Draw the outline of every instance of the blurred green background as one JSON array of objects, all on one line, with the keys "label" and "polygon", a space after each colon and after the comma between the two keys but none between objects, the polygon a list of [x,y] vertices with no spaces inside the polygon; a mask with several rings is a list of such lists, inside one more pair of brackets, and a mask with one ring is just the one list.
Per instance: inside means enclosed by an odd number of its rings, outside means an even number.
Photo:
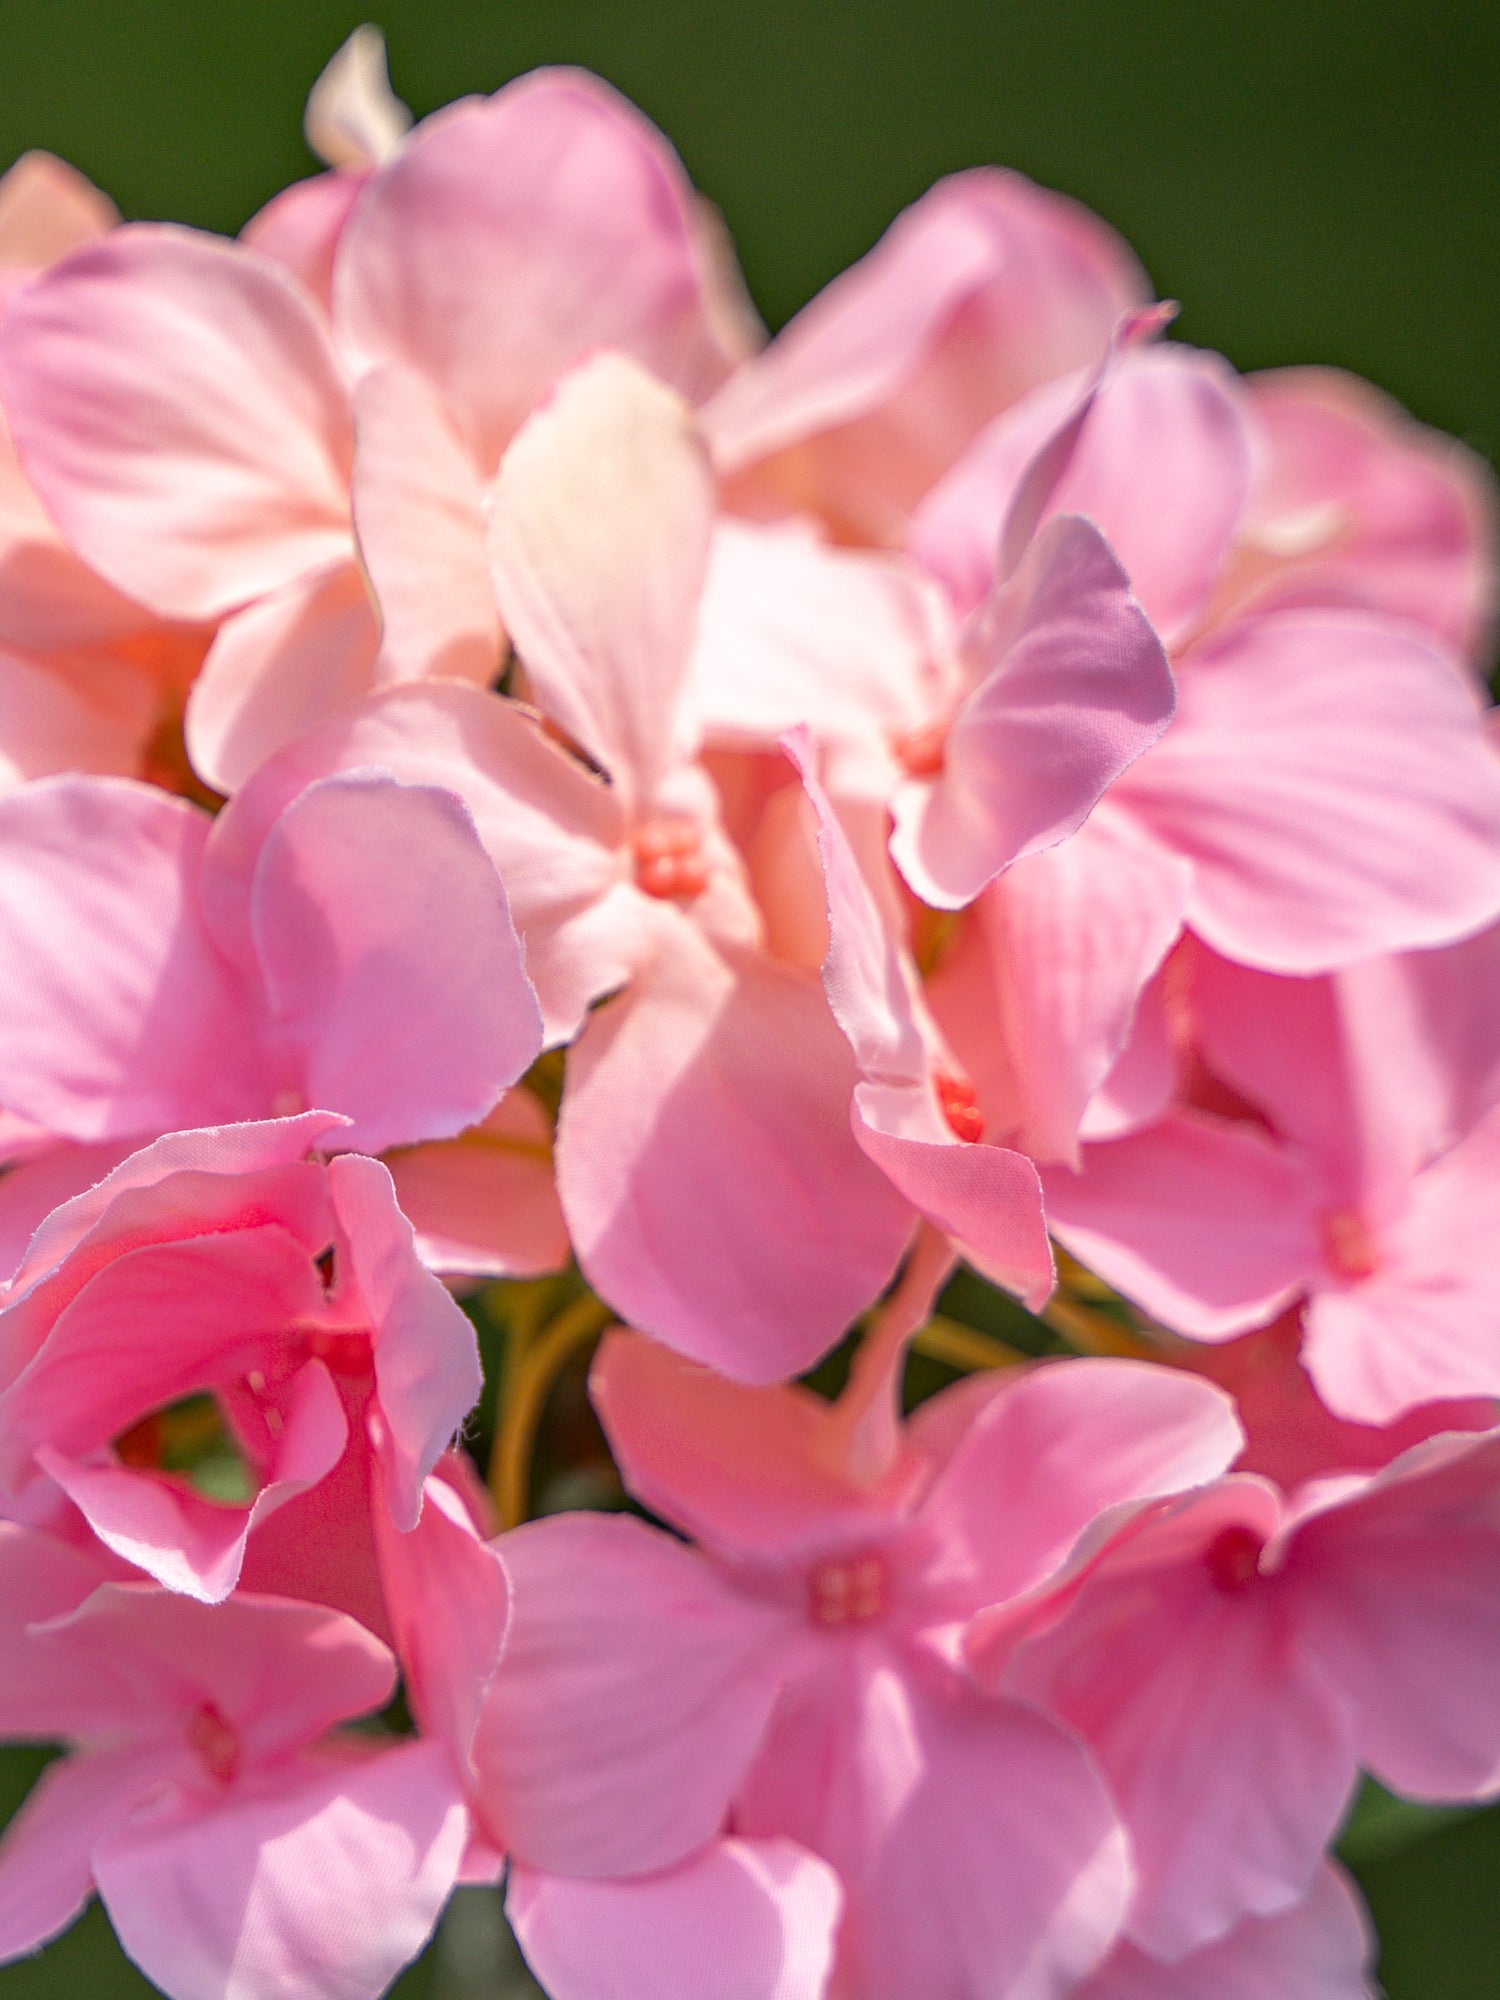
[{"label": "blurred green background", "polygon": [[[418,114],[542,62],[581,62],[610,79],[664,127],[733,230],[757,305],[773,328],[876,238],[895,212],[943,171],[999,160],[1085,200],[1128,236],[1163,294],[1183,301],[1180,337],[1221,349],[1243,368],[1321,360],[1358,370],[1495,460],[1500,436],[1500,4],[1476,0],[1246,0],[1227,8],[1192,0],[925,0],[753,0],[387,0],[381,10],[396,88]],[[8,0],[0,13],[0,161],[43,145],[80,165],[133,217],[169,217],[232,232],[280,185],[313,169],[299,134],[302,100],[319,67],[366,10],[328,0]],[[1374,1799],[1363,1808],[1347,1844],[1384,1936],[1383,1977],[1392,2000],[1498,2000],[1500,1986],[1500,1813],[1438,1819]],[[519,1991],[487,1901],[469,1897],[432,1955],[400,1984],[412,2000],[499,2000]],[[150,1991],[117,1956],[98,1912],[41,1959],[0,1971],[0,2000],[103,2000]],[[38,1765],[31,1752],[0,1757],[0,1818],[13,1809]]]}]

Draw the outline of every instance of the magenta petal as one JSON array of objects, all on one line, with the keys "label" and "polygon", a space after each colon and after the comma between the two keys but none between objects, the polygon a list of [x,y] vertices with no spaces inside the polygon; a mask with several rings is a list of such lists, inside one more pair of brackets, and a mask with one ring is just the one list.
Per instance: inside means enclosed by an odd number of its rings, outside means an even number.
[{"label": "magenta petal", "polygon": [[1230,958],[1289,974],[1323,971],[1373,954],[1444,943],[1493,919],[1500,904],[1500,765],[1481,725],[1478,698],[1456,663],[1416,630],[1357,611],[1310,610],[1275,613],[1241,621],[1199,647],[1180,666],[1178,719],[1159,746],[1123,780],[1118,796],[1156,837],[1195,864],[1188,920],[1206,941]]},{"label": "magenta petal", "polygon": [[604,1880],[578,1880],[517,1865],[512,1867],[505,1906],[529,1963],[555,2000],[824,2000],[842,1894],[836,1874],[817,1858],[787,1841],[727,1839],[714,1842],[666,1873]]},{"label": "magenta petal", "polygon": [[335,321],[362,368],[396,361],[428,376],[487,476],[512,433],[564,370],[595,348],[619,349],[692,397],[714,388],[726,369],[704,306],[702,262],[693,196],[664,140],[635,110],[589,76],[545,69],[522,79],[488,100],[468,99],[426,119],[396,157],[373,177],[344,236],[335,273]]},{"label": "magenta petal", "polygon": [[499,878],[461,801],[446,791],[403,785],[381,774],[352,772],[311,786],[275,823],[256,864],[250,916],[275,1036],[297,1065],[304,1100],[342,1110],[353,1119],[347,1145],[372,1154],[394,1144],[451,1136],[484,1116],[540,1050],[542,1027]]},{"label": "magenta petal", "polygon": [[781,1379],[811,1365],[888,1282],[911,1230],[911,1210],[856,1146],[849,1122],[854,1062],[816,981],[749,954],[725,958],[681,921],[627,995],[599,1010],[570,1054],[558,1139],[559,1192],[581,1266],[602,1294],[628,1321],[742,1381]]},{"label": "magenta petal", "polygon": [[141,1819],[101,1841],[93,1861],[100,1894],[125,1952],[176,2000],[221,2000],[229,1992],[275,1993],[283,2000],[375,2000],[426,1941],[453,1885],[467,1838],[468,1819],[444,1748],[418,1741],[359,1760],[334,1759],[284,1767],[278,1788],[228,1793],[217,1810]]},{"label": "magenta petal", "polygon": [[257,1072],[253,1002],[205,935],[199,900],[199,878],[209,821],[199,810],[148,787],[115,779],[46,779],[0,802],[0,945],[8,970],[0,1006],[0,1094],[7,1107],[59,1134],[87,1142],[242,1118],[264,1108],[263,1082]]},{"label": "magenta petal", "polygon": [[380,633],[364,579],[355,563],[345,559],[328,568],[302,575],[223,621],[187,697],[184,738],[195,770],[207,784],[227,795],[238,789],[268,757],[369,688]]},{"label": "magenta petal", "polygon": [[423,1482],[479,1397],[484,1381],[472,1326],[445,1287],[416,1259],[411,1226],[397,1205],[391,1176],[378,1161],[347,1153],[329,1163],[328,1184],[358,1293],[369,1315],[383,1438],[377,1442],[387,1479],[390,1516],[398,1529],[413,1528],[421,1511]]},{"label": "magenta petal", "polygon": [[347,394],[325,332],[310,302],[272,265],[234,244],[164,225],[137,225],[112,232],[33,284],[5,315],[0,354],[6,414],[29,477],[72,545],[102,574],[164,616],[211,619],[347,552],[350,439]]},{"label": "magenta petal", "polygon": [[1267,1321],[1305,1286],[1318,1264],[1317,1180],[1302,1161],[1252,1128],[1184,1112],[1121,1140],[1086,1148],[1080,1175],[1056,1167],[1043,1170],[1047,1216],[1056,1236],[1076,1255],[1171,1328],[1204,1339],[1219,1339]]},{"label": "magenta petal", "polygon": [[1013,579],[978,613],[969,644],[983,678],[955,713],[947,741],[943,769],[936,782],[908,781],[894,795],[892,853],[907,880],[925,900],[941,908],[960,908],[1018,857],[1050,847],[1080,826],[1106,788],[1160,736],[1173,715],[1173,684],[1161,646],[1130,593],[1128,579],[1096,529],[1077,517],[1059,516],[1037,537]]},{"label": "magenta petal", "polygon": [[0,1839],[0,1963],[37,1950],[73,1922],[94,1890],[92,1852],[99,1839],[125,1818],[160,1785],[164,1759],[160,1745],[88,1752],[64,1758],[47,1769]]},{"label": "magenta petal", "polygon": [[502,657],[502,635],[485,559],[484,494],[474,462],[457,440],[430,383],[408,370],[389,366],[368,374],[357,384],[355,404],[354,516],[360,551],[381,616],[380,678],[400,681],[430,674],[488,683],[497,675]]},{"label": "magenta petal", "polygon": [[660,1532],[631,1519],[577,1514],[536,1522],[496,1542],[510,1589],[511,1615],[504,1652],[488,1692],[474,1747],[483,1814],[514,1855],[531,1866],[588,1875],[643,1872],[679,1861],[721,1830],[736,1788],[759,1744],[779,1685],[778,1654],[795,1625],[786,1612],[736,1591],[717,1568]]},{"label": "magenta petal", "polygon": [[1272,1916],[1243,1918],[1226,1936],[1169,1965],[1126,1942],[1093,1979],[1077,1990],[1076,2000],[1376,2000],[1369,1976],[1375,1944],[1369,1920],[1342,1870],[1325,1864],[1305,1900]]}]

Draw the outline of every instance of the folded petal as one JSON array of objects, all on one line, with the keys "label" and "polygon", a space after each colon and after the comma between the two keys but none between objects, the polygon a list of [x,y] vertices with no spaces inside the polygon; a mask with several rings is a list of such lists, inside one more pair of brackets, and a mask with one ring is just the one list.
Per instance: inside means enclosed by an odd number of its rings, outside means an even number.
[{"label": "folded petal", "polygon": [[720,1831],[739,1781],[757,1749],[779,1685],[778,1652],[793,1621],[779,1608],[736,1591],[716,1568],[662,1533],[629,1518],[579,1515],[552,1518],[512,1531],[495,1544],[508,1581],[511,1611],[505,1649],[489,1688],[474,1745],[483,1815],[517,1859],[531,1866],[591,1876],[644,1872],[680,1861]]},{"label": "folded petal", "polygon": [[185,739],[194,770],[214,789],[231,795],[273,754],[370,687],[380,633],[365,581],[355,563],[343,559],[329,568],[303,574],[223,621],[189,692],[185,716]]},{"label": "folded petal", "polygon": [[555,2000],[695,2000],[823,2000],[843,1893],[831,1868],[788,1841],[720,1839],[665,1873],[609,1880],[579,1880],[515,1865],[510,1874],[505,1908],[529,1963]]},{"label": "folded petal", "polygon": [[1180,665],[1178,718],[1157,748],[1122,780],[1118,796],[1156,837],[1194,862],[1189,921],[1216,950],[1247,963],[1292,974],[1323,971],[1368,955],[1447,942],[1492,920],[1500,901],[1500,765],[1482,729],[1477,697],[1449,657],[1416,631],[1358,611],[1307,610],[1243,619],[1198,648]]},{"label": "folded petal", "polygon": [[1173,715],[1173,681],[1159,643],[1131,595],[1128,580],[1096,529],[1077,517],[1060,516],[1036,538],[1015,578],[980,611],[969,644],[982,678],[954,715],[937,781],[908,780],[894,794],[892,852],[907,881],[927,901],[941,908],[961,908],[1010,863],[1076,832],[1105,789],[1160,736]]},{"label": "folded petal", "polygon": [[8,420],[29,477],[72,545],[106,578],[167,617],[213,618],[347,552],[350,419],[339,367],[313,306],[275,267],[236,245],[175,227],[145,223],[114,231],[35,283],[6,314],[0,341],[0,377]]},{"label": "folded petal", "polygon": [[1126,1138],[1086,1148],[1080,1175],[1055,1166],[1042,1172],[1047,1214],[1054,1233],[1073,1253],[1172,1329],[1203,1339],[1219,1339],[1267,1321],[1308,1283],[1321,1257],[1316,1219],[1320,1188],[1304,1162],[1248,1126],[1231,1125],[1193,1113],[1179,1113]]},{"label": "folded petal", "polygon": [[567,367],[604,346],[627,353],[692,398],[715,387],[727,368],[702,297],[705,277],[693,198],[675,158],[647,120],[602,84],[577,72],[544,69],[485,100],[468,99],[430,117],[369,185],[341,245],[335,280],[336,322],[360,369],[399,361],[433,382],[485,476],[493,471],[511,434]]},{"label": "folded petal", "polygon": [[357,1761],[338,1759],[292,1767],[277,1790],[229,1797],[218,1811],[142,1818],[101,1842],[93,1861],[99,1892],[124,1950],[148,1976],[179,2000],[221,2000],[228,1992],[274,1992],[288,2000],[375,2000],[425,1943],[455,1881],[469,1822],[443,1745],[418,1741]]},{"label": "folded petal", "polygon": [[747,952],[726,959],[685,922],[675,925],[628,994],[599,1010],[570,1052],[558,1137],[558,1188],[580,1265],[621,1315],[686,1354],[741,1380],[777,1380],[810,1366],[887,1283],[911,1233],[911,1210],[857,1146],[849,1124],[854,1062],[816,982]]},{"label": "folded petal", "polygon": [[0,932],[9,975],[4,985],[0,1097],[8,1107],[64,1136],[90,1141],[247,1117],[264,1106],[250,998],[205,934],[199,903],[199,874],[210,821],[199,810],[149,787],[115,780],[62,777],[41,782],[0,801]]},{"label": "folded petal", "polygon": [[377,773],[350,773],[313,784],[274,824],[256,865],[250,915],[268,1003],[272,1036],[297,1067],[304,1100],[342,1110],[354,1120],[346,1139],[351,1148],[376,1154],[389,1145],[450,1136],[482,1118],[538,1054],[543,1030],[499,877],[462,802],[449,791],[405,785]]},{"label": "folded petal", "polygon": [[503,459],[490,502],[489,551],[498,603],[540,705],[634,800],[649,801],[669,767],[687,748],[681,709],[708,555],[715,494],[707,455],[684,404],[631,361],[603,354],[577,367],[519,433]]}]

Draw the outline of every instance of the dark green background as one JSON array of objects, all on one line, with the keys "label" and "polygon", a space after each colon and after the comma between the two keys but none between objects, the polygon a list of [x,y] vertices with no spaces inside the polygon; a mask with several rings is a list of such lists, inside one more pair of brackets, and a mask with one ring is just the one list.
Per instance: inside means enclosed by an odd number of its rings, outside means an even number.
[{"label": "dark green background", "polygon": [[[989,159],[1013,165],[1088,202],[1130,238],[1162,293],[1182,300],[1181,337],[1220,348],[1243,368],[1319,359],[1359,370],[1495,459],[1500,441],[1500,5],[1397,0],[1270,0],[1217,7],[1212,0],[926,0],[553,1],[389,0],[382,10],[396,87],[419,114],[544,61],[582,62],[608,77],[662,124],[731,225],[759,308],[773,326],[875,239],[896,210],[945,170]],[[312,168],[300,138],[301,102],[313,75],[363,11],[326,0],[218,0],[213,7],[161,0],[5,0],[0,15],[0,162],[29,146],[49,146],[89,172],[130,216],[171,217],[232,231],[280,185]],[[1500,2000],[1500,1818],[1486,1814],[1452,1827],[1372,1818],[1361,1833],[1361,1871],[1386,1937],[1385,1979],[1394,2000]],[[0,1971],[2,2000],[100,1999],[147,1990],[112,1958],[98,1917],[40,1961]],[[24,1775],[18,1757],[0,1769],[0,1812],[8,1808]]]}]

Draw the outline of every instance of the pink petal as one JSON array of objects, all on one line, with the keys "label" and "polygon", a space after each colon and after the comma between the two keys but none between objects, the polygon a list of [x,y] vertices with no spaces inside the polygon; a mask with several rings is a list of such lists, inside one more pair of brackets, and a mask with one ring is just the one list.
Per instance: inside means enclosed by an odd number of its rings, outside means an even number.
[{"label": "pink petal", "polygon": [[221,624],[187,699],[184,736],[195,771],[207,784],[228,795],[237,790],[266,759],[369,688],[380,634],[365,581],[355,563],[342,559],[329,568],[303,574]]},{"label": "pink petal", "polygon": [[513,1866],[505,1906],[529,1964],[556,2000],[728,2000],[823,2000],[843,1892],[828,1866],[788,1841],[727,1839],[714,1842],[666,1873],[606,1880],[580,1880]]},{"label": "pink petal", "polygon": [[1397,1791],[1427,1798],[1470,1798],[1491,1793],[1500,1775],[1500,1608],[1493,1585],[1500,1559],[1500,1526],[1495,1503],[1500,1487],[1500,1457],[1494,1437],[1470,1441],[1450,1436],[1414,1448],[1345,1504],[1317,1514],[1298,1530],[1288,1549],[1286,1576],[1299,1597],[1307,1649],[1351,1708],[1360,1761]]},{"label": "pink petal", "polygon": [[747,953],[727,959],[681,921],[626,996],[600,1009],[571,1051],[558,1135],[558,1186],[576,1253],[589,1279],[622,1316],[687,1355],[742,1380],[776,1380],[808,1368],[887,1283],[911,1233],[911,1211],[856,1146],[848,1121],[855,1072],[847,1047],[814,980]]},{"label": "pink petal", "polygon": [[10,976],[5,988],[3,1098],[9,1107],[64,1136],[89,1141],[244,1117],[263,1104],[248,999],[203,932],[197,882],[209,820],[199,810],[150,788],[116,780],[60,778],[40,782],[0,802],[0,921]]},{"label": "pink petal", "polygon": [[1375,1944],[1369,1920],[1342,1870],[1325,1864],[1306,1899],[1272,1916],[1243,1918],[1225,1937],[1169,1965],[1128,1943],[1122,1945],[1095,1977],[1079,1989],[1075,2000],[1374,2000],[1375,1990],[1368,1978]]},{"label": "pink petal", "polygon": [[797,1385],[750,1386],[732,1382],[638,1334],[617,1328],[606,1335],[590,1373],[590,1392],[624,1482],[640,1503],[712,1548],[737,1556],[799,1558],[832,1542],[844,1546],[859,1527],[877,1538],[886,1532],[908,1481],[903,1477],[876,1489],[857,1481],[849,1471],[847,1430],[828,1401]]},{"label": "pink petal", "polygon": [[93,1893],[92,1851],[100,1836],[124,1820],[161,1782],[162,1749],[131,1746],[66,1757],[48,1768],[0,1838],[0,1962],[7,1962],[39,1949],[73,1922]]},{"label": "pink petal", "polygon": [[[1101,531],[1130,579],[1131,588],[1158,633],[1170,644],[1200,616],[1219,575],[1250,491],[1251,453],[1236,377],[1218,357],[1173,345],[1134,348],[1118,355],[1092,396],[1077,442],[1038,519],[1060,513],[1084,515]],[[907,546],[948,585],[962,611],[975,609],[993,583],[1006,523],[1031,465],[1072,411],[1060,385],[1049,385],[991,425],[924,501],[913,520]]]},{"label": "pink petal", "polygon": [[1197,649],[1181,667],[1177,722],[1151,756],[1123,780],[1118,796],[1155,836],[1195,864],[1189,920],[1208,942],[1229,957],[1287,973],[1318,972],[1374,953],[1441,943],[1492,920],[1500,903],[1500,765],[1479,726],[1478,700],[1447,657],[1414,631],[1359,612],[1309,610],[1243,620]]},{"label": "pink petal", "polygon": [[4,1616],[0,1626],[0,1727],[8,1739],[40,1741],[88,1734],[117,1720],[107,1698],[101,1705],[96,1675],[59,1662],[54,1649],[37,1643],[30,1628],[72,1612],[117,1569],[102,1551],[89,1547],[75,1548],[51,1535],[18,1526],[9,1520],[0,1522],[0,1599]]},{"label": "pink petal", "polygon": [[635,800],[649,802],[663,776],[686,749],[680,710],[707,563],[714,499],[711,469],[684,404],[624,357],[605,354],[578,366],[520,431],[504,457],[490,500],[489,545],[496,595],[540,706]]},{"label": "pink petal", "polygon": [[759,1743],[778,1688],[778,1653],[792,1625],[784,1611],[735,1591],[718,1570],[670,1538],[632,1519],[578,1514],[537,1522],[504,1535],[496,1544],[510,1589],[511,1614],[504,1652],[488,1692],[474,1747],[483,1815],[519,1860],[533,1867],[589,1875],[644,1872],[680,1861],[720,1831],[736,1788]]},{"label": "pink petal", "polygon": [[1076,1176],[1057,1166],[1042,1173],[1049,1223],[1064,1246],[1167,1326],[1196,1338],[1216,1340],[1267,1321],[1306,1285],[1321,1256],[1316,1220],[1319,1185],[1302,1162],[1249,1126],[1231,1125],[1196,1114],[1179,1113],[1127,1138],[1084,1149],[1084,1171]]},{"label": "pink petal", "polygon": [[32,150],[22,154],[0,179],[0,265],[16,268],[42,269],[115,227],[120,219],[114,204],[71,165],[45,151]]},{"label": "pink petal", "polygon": [[934,784],[910,779],[894,794],[892,852],[906,879],[926,901],[942,908],[960,908],[1014,860],[1055,844],[1079,827],[1104,790],[1160,736],[1173,714],[1172,678],[1159,644],[1131,596],[1127,579],[1096,530],[1080,519],[1059,516],[1033,543],[1015,578],[980,613],[970,644],[983,679],[956,711],[948,737],[943,772]]},{"label": "pink petal", "polygon": [[355,171],[375,167],[396,153],[412,124],[411,112],[392,93],[387,69],[384,39],[378,28],[366,23],[352,32],[327,63],[309,93],[304,118],[304,130],[309,146],[332,167]]},{"label": "pink petal", "polygon": [[[415,1228],[418,1253],[428,1268],[447,1276],[533,1276],[561,1269],[569,1257],[569,1244],[553,1177],[551,1126],[541,1106],[528,1090],[509,1090],[490,1114],[455,1139],[400,1149],[386,1156],[400,1206]],[[4,1183],[0,1181],[0,1209],[3,1213]]]},{"label": "pink petal", "polygon": [[71,672],[0,650],[0,793],[33,778],[71,770],[122,776],[135,775],[156,719],[158,693],[149,679],[118,660]]},{"label": "pink petal", "polygon": [[716,386],[726,368],[701,297],[704,279],[693,198],[660,134],[609,89],[578,72],[536,71],[488,100],[466,100],[428,119],[370,184],[342,241],[335,280],[336,320],[361,369],[399,361],[432,380],[485,475],[493,470],[511,434],[567,367],[600,346],[620,349],[693,398]]},{"label": "pink petal", "polygon": [[250,913],[275,1040],[296,1069],[304,1100],[341,1109],[355,1120],[346,1138],[350,1148],[375,1153],[392,1144],[452,1136],[488,1113],[541,1049],[542,1025],[498,876],[460,799],[435,788],[405,786],[378,773],[349,773],[316,783],[288,807],[270,831],[256,867]]},{"label": "pink petal", "polygon": [[164,225],[132,225],[81,251],[30,288],[5,315],[0,357],[5,409],[27,473],[71,544],[104,576],[166,616],[211,619],[347,552],[350,431],[346,394],[329,342],[309,302],[274,267],[234,244]]},{"label": "pink petal", "polygon": [[1080,1735],[1106,1776],[1130,1832],[1139,1876],[1129,1935],[1147,1950],[1173,1960],[1211,1941],[1247,1915],[1270,1915],[1302,1897],[1353,1789],[1356,1771],[1347,1713],[1325,1680],[1296,1649],[1292,1610],[1273,1578],[1253,1576],[1238,1588],[1218,1582],[1207,1553],[1223,1532],[1265,1537],[1275,1526],[1276,1507],[1270,1488],[1236,1479],[1129,1537],[1093,1570],[1063,1616],[1013,1660],[1006,1685],[1056,1714]]},{"label": "pink petal", "polygon": [[359,172],[327,172],[294,183],[277,193],[243,228],[240,240],[262,257],[282,267],[326,313],[330,310],[334,259],[344,229],[367,176]]},{"label": "pink petal", "polygon": [[340,1759],[289,1767],[276,1790],[227,1796],[217,1811],[142,1819],[103,1840],[93,1858],[99,1891],[124,1950],[150,1978],[181,2000],[218,2000],[231,1991],[275,1993],[284,2000],[375,2000],[425,1942],[454,1883],[469,1825],[445,1751],[436,1743],[411,1743],[356,1762]]},{"label": "pink petal", "polygon": [[816,439],[800,456],[827,511],[853,515],[858,540],[898,541],[908,511],[987,419],[1039,384],[1097,359],[1120,312],[1146,295],[1142,277],[1122,243],[1083,209],[1012,174],[980,169],[944,181],[902,215],[872,253],[829,286],[761,356],[738,371],[706,412],[718,460],[732,470]]},{"label": "pink petal", "polygon": [[921,1505],[920,1517],[935,1539],[934,1583],[969,1594],[975,1604],[995,1604],[1034,1588],[1061,1565],[1079,1540],[1108,1511],[1203,1484],[1226,1472],[1245,1442],[1230,1398],[1197,1377],[1134,1361],[1080,1358],[1061,1367],[1047,1364],[1004,1378],[967,1429]]},{"label": "pink petal", "polygon": [[72,1197],[91,1188],[134,1150],[128,1140],[105,1145],[83,1146],[65,1142],[39,1156],[10,1167],[0,1179],[0,1285],[20,1268],[33,1235],[54,1209]]},{"label": "pink petal", "polygon": [[1248,384],[1255,417],[1266,440],[1266,464],[1247,538],[1251,545],[1247,575],[1282,601],[1357,601],[1426,628],[1456,650],[1472,654],[1484,648],[1492,615],[1496,505],[1493,474],[1483,460],[1451,438],[1425,428],[1370,384],[1331,368],[1287,368],[1251,376]]},{"label": "pink petal", "polygon": [[411,1227],[397,1205],[390,1175],[379,1162],[348,1153],[329,1163],[328,1186],[372,1334],[377,1392],[386,1442],[381,1450],[391,1516],[398,1530],[414,1527],[421,1509],[423,1483],[479,1398],[484,1381],[472,1326],[444,1286],[416,1258]]},{"label": "pink petal", "polygon": [[353,501],[359,548],[379,608],[381,624],[380,678],[402,680],[432,674],[489,684],[500,670],[503,641],[485,557],[485,496],[474,462],[456,437],[432,386],[422,376],[395,365],[367,373],[356,387]]},{"label": "pink petal", "polygon": [[549,1043],[571,1039],[593,1000],[625,983],[641,952],[640,897],[627,881],[619,798],[552,743],[519,706],[476,689],[446,684],[394,689],[371,696],[302,738],[266,766],[215,823],[212,925],[226,947],[243,949],[243,911],[259,851],[280,814],[309,784],[334,772],[377,768],[406,784],[435,786],[455,792],[469,808],[482,843],[500,872],[517,929],[525,942],[527,970],[541,1000]]},{"label": "pink petal", "polygon": [[1376,1268],[1362,1280],[1330,1283],[1314,1297],[1307,1314],[1306,1365],[1326,1403],[1339,1415],[1365,1422],[1388,1423],[1419,1403],[1500,1392],[1500,1361],[1493,1332],[1500,1303],[1500,1280],[1489,1254],[1500,1214],[1500,1117],[1496,1112],[1413,1181],[1404,1212],[1376,1232]]}]

